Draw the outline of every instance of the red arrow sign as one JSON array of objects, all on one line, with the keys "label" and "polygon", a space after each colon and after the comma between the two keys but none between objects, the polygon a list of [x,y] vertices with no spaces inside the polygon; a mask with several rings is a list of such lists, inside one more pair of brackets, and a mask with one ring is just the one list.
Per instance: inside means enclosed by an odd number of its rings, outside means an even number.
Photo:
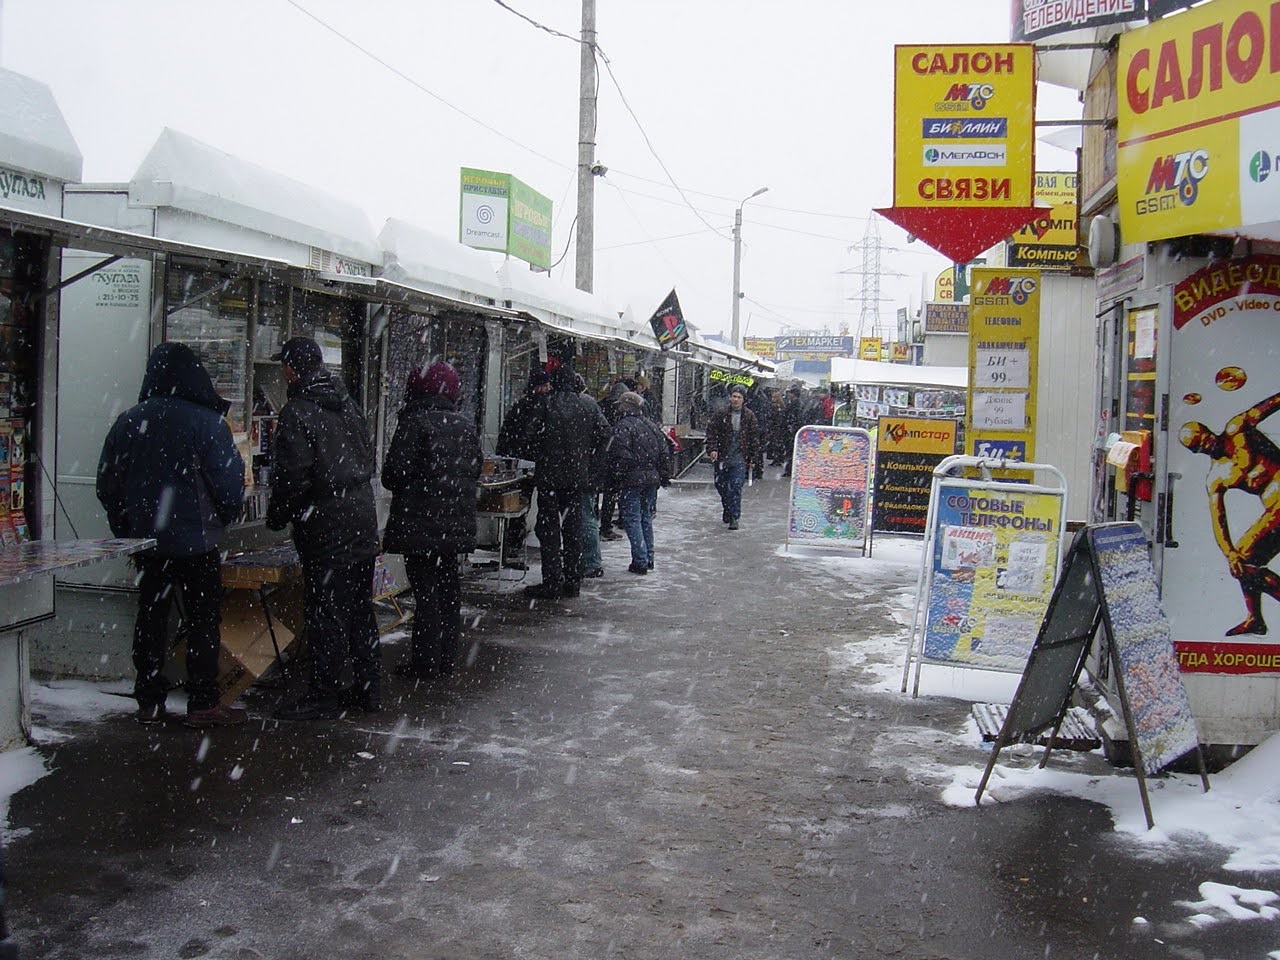
[{"label": "red arrow sign", "polygon": [[876,208],[876,212],[906,230],[954,262],[966,263],[1046,212],[1042,207],[896,207]]}]

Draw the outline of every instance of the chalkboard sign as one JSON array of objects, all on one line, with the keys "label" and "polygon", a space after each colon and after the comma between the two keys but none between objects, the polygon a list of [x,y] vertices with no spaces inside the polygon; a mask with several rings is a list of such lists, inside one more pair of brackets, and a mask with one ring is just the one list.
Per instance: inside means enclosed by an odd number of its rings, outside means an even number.
[{"label": "chalkboard sign", "polygon": [[1072,544],[1063,573],[1055,589],[1009,711],[1005,726],[1013,742],[1032,737],[1057,723],[1066,711],[1087,650],[1098,625],[1100,609],[1091,561],[1086,550],[1080,548],[1085,536],[1082,530]]},{"label": "chalkboard sign", "polygon": [[[1002,746],[1032,737],[1052,726],[1055,736],[1069,707],[1071,697],[1099,625],[1105,630],[1148,826],[1154,825],[1144,779],[1191,751],[1196,751],[1205,790],[1209,788],[1195,723],[1181,678],[1167,620],[1162,611],[1144,532],[1137,523],[1113,523],[1087,527],[1076,536],[1042,622],[1023,675],[977,791],[979,802]],[[1045,766],[1051,748],[1044,753],[1040,765]]]}]

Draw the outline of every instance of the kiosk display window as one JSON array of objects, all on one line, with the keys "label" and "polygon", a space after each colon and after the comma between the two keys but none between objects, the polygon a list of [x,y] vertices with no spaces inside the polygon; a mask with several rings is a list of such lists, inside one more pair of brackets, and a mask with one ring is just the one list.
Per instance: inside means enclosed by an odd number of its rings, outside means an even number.
[{"label": "kiosk display window", "polygon": [[32,434],[38,398],[38,371],[39,349],[36,324],[37,312],[30,307],[30,294],[39,289],[39,266],[43,250],[41,243],[33,238],[0,231],[0,543],[7,547],[36,537],[31,519],[37,497],[29,495],[28,485],[35,482],[35,474],[30,468],[29,451],[35,450]]},{"label": "kiosk display window", "polygon": [[174,264],[169,271],[166,286],[165,341],[185,343],[195,351],[207,369],[219,395],[232,404],[227,417],[234,434],[247,432],[247,400],[248,380],[247,357],[250,281]]}]

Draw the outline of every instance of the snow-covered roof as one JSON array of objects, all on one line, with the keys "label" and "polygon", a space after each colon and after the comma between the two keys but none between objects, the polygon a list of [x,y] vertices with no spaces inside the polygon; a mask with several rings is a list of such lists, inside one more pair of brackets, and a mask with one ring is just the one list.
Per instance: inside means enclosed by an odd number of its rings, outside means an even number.
[{"label": "snow-covered roof", "polygon": [[765,360],[727,343],[703,341],[692,335],[682,347],[692,353],[702,352],[713,365],[724,366],[726,360],[732,363],[752,367],[759,371],[769,374],[775,373],[775,363]]},{"label": "snow-covered roof", "polygon": [[42,82],[12,71],[0,69],[0,163],[65,182],[78,182],[82,175],[82,155],[49,87]]},{"label": "snow-covered roof", "polygon": [[386,255],[383,277],[431,293],[453,297],[472,294],[491,300],[502,299],[503,292],[496,275],[494,262],[488,255],[451,239],[397,219],[387,220],[377,239]]},{"label": "snow-covered roof", "polygon": [[835,383],[909,385],[965,389],[968,383],[968,368],[957,366],[920,366],[863,360],[854,358],[832,357],[831,362],[830,382]]},{"label": "snow-covered roof", "polygon": [[520,261],[506,259],[499,268],[497,275],[503,299],[509,301],[513,309],[523,309],[549,324],[583,336],[611,339],[628,339],[620,324],[619,313],[611,309],[601,297],[559,284],[548,275],[531,271]]},{"label": "snow-covered roof", "polygon": [[176,209],[306,245],[379,266],[383,255],[366,215],[359,208],[295,180],[222,151],[172,129],[164,129],[129,184],[131,202]]}]

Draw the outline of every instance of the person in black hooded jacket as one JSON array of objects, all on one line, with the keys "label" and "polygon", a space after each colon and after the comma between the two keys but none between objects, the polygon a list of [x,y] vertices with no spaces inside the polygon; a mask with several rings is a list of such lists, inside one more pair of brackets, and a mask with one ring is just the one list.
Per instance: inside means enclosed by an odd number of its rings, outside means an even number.
[{"label": "person in black hooded jacket", "polygon": [[[266,525],[276,531],[289,525],[303,566],[305,627],[310,658],[309,690],[302,698],[276,711],[278,719],[306,720],[338,716],[347,705],[371,712],[381,708],[379,642],[371,595],[374,559],[378,552],[378,528],[371,482],[376,461],[363,415],[340,382],[323,366],[320,348],[311,338],[295,337],[286,342],[278,355],[288,387],[288,399],[280,415],[273,443],[273,459]],[[341,688],[342,666],[349,656],[355,685],[349,692]]]},{"label": "person in black hooded jacket", "polygon": [[383,466],[382,483],[393,494],[384,539],[385,552],[403,554],[415,601],[410,659],[395,670],[398,675],[420,679],[452,674],[460,644],[460,592],[458,555],[474,550],[476,542],[476,492],[483,456],[474,423],[455,409],[461,390],[458,372],[447,362],[436,362],[426,369],[416,368],[408,378],[405,404]]},{"label": "person in black hooded jacket", "polygon": [[194,352],[185,344],[174,342],[156,346],[149,358],[137,405],[122,413],[107,435],[98,465],[97,492],[114,536],[155,538],[156,547],[135,557],[141,575],[133,647],[138,721],[146,723],[163,720],[167,686],[161,675],[167,648],[167,625],[175,587],[181,591],[187,628],[188,724],[196,727],[242,723],[245,711],[219,706],[216,688],[221,590],[218,548],[226,525],[240,517],[245,469],[224,416],[230,405],[216,394],[209,375]]}]

